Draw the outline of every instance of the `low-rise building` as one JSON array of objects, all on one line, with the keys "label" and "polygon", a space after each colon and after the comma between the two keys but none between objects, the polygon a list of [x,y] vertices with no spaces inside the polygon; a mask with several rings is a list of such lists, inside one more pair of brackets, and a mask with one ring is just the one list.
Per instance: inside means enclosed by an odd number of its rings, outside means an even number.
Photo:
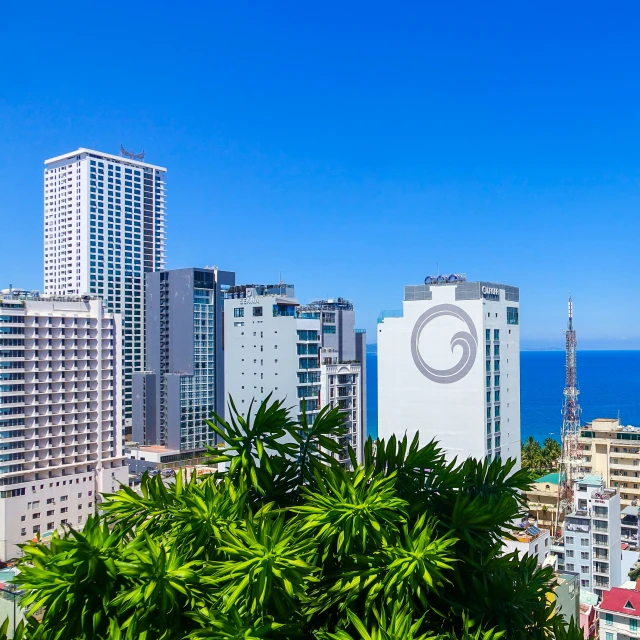
[{"label": "low-rise building", "polygon": [[604,594],[602,601],[597,607],[599,614],[599,636],[601,640],[623,640],[640,637],[640,590],[632,582],[633,588],[614,587]]},{"label": "low-rise building", "polygon": [[538,528],[536,525],[523,522],[520,527],[512,532],[513,540],[505,540],[503,546],[505,553],[517,552],[520,559],[524,558],[525,555],[533,555],[537,557],[538,563],[541,567],[550,552],[550,530]]},{"label": "low-rise building", "polygon": [[546,526],[552,529],[556,524],[556,518],[558,499],[558,480],[559,474],[554,472],[537,479],[532,485],[531,489],[525,494],[528,504],[529,514],[542,526]]},{"label": "low-rise building", "polygon": [[640,505],[640,445],[640,428],[621,425],[618,419],[598,418],[580,429],[580,444],[582,449],[584,469],[586,473],[602,475],[606,487],[618,488],[622,507]]}]

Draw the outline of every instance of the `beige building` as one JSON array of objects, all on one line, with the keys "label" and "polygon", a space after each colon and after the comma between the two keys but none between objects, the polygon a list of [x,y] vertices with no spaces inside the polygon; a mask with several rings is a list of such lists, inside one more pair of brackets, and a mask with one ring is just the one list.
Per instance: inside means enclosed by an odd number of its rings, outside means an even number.
[{"label": "beige building", "polygon": [[582,448],[584,469],[585,473],[601,475],[607,487],[617,488],[620,494],[622,507],[640,505],[640,428],[620,425],[619,420],[599,418],[581,428],[580,435],[580,444]]},{"label": "beige building", "polygon": [[[532,488],[525,494],[527,499],[530,516],[534,517],[541,526],[545,526],[551,528],[555,525],[558,496],[558,472],[550,473],[538,479],[532,484]],[[562,521],[562,515],[560,519]]]}]

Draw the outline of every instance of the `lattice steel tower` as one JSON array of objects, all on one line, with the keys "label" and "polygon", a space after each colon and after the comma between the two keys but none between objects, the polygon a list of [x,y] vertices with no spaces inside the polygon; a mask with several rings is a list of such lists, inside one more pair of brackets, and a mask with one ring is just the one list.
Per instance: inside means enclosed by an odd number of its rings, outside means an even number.
[{"label": "lattice steel tower", "polygon": [[561,434],[562,450],[559,467],[559,503],[558,514],[569,509],[573,501],[573,487],[575,480],[581,476],[582,457],[579,442],[579,435],[581,410],[578,400],[579,392],[577,382],[576,355],[577,342],[576,333],[573,327],[573,319],[572,298],[569,296],[568,309],[568,324],[565,333],[566,357],[566,375],[562,413],[563,419]]}]

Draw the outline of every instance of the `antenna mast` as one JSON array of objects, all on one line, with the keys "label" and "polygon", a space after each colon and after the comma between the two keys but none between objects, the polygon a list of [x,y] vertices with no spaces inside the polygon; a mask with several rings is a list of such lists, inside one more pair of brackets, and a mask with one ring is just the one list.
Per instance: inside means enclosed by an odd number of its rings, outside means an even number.
[{"label": "antenna mast", "polygon": [[573,500],[574,483],[581,475],[582,458],[579,438],[581,410],[578,400],[579,393],[577,379],[576,354],[577,344],[576,333],[573,327],[573,316],[572,299],[570,295],[568,303],[568,322],[565,337],[566,354],[565,359],[566,374],[562,414],[563,418],[561,433],[561,445],[562,449],[559,467],[558,495],[558,508],[556,514],[556,534],[559,535],[559,516],[561,510],[566,511],[572,506]]}]

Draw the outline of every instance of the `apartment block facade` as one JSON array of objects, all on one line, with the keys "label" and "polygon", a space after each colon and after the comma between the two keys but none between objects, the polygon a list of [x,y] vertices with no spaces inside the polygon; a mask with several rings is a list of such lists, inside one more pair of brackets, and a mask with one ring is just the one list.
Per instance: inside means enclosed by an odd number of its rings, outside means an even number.
[{"label": "apartment block facade", "polygon": [[144,297],[145,273],[163,269],[165,257],[165,188],[166,168],[84,148],[46,160],[44,174],[44,281],[46,294],[61,295],[94,295],[102,298],[107,311],[118,313],[122,316],[122,335],[123,421],[127,432],[131,425],[131,388],[133,372],[144,370]]},{"label": "apartment block facade", "polygon": [[45,538],[66,525],[81,527],[89,515],[95,512],[99,493],[115,491],[129,480],[122,452],[120,364],[121,358],[120,315],[105,312],[101,301],[95,297],[18,295],[13,292],[0,297],[0,558],[6,560],[20,555],[18,545],[39,536]]},{"label": "apartment block facade", "polygon": [[133,374],[133,440],[143,445],[157,445],[181,452],[190,451],[196,453],[216,444],[215,432],[204,423],[215,412],[224,416],[225,398],[223,325],[224,292],[235,284],[235,274],[215,268],[189,268],[163,271],[146,274],[146,338],[147,370]]},{"label": "apartment block facade", "polygon": [[605,486],[618,488],[622,506],[638,506],[640,502],[640,428],[621,425],[619,419],[609,419],[599,418],[581,428],[579,441],[581,446],[584,468],[587,473],[597,474],[603,477]]}]

